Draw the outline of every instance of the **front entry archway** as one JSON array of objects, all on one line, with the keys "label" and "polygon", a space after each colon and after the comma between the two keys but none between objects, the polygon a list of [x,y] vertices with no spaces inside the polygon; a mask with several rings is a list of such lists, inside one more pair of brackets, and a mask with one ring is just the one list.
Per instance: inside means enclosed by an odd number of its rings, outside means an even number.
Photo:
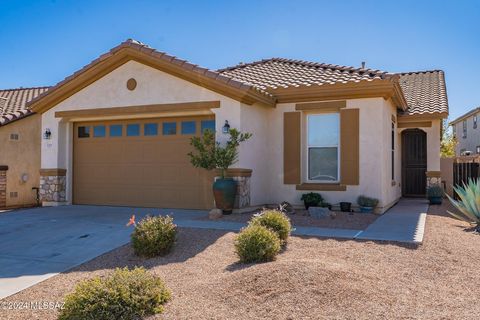
[{"label": "front entry archway", "polygon": [[409,129],[402,132],[402,194],[406,197],[424,197],[426,192],[427,151],[427,144],[426,133],[419,129]]}]

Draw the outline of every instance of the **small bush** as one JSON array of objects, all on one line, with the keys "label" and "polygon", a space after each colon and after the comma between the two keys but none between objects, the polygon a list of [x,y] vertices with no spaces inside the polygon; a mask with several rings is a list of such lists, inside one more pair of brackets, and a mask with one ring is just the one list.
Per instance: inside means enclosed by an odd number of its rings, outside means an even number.
[{"label": "small bush", "polygon": [[102,320],[137,319],[154,314],[163,312],[163,304],[170,300],[171,296],[170,292],[160,278],[150,274],[144,268],[136,268],[132,270],[125,268],[123,269],[116,269],[112,275],[104,278],[98,277],[80,282],[72,293],[66,296],[64,308],[61,312],[59,318],[61,320]]},{"label": "small bush", "polygon": [[378,199],[372,198],[365,196],[362,195],[357,198],[357,202],[359,206],[364,207],[371,207],[375,208],[378,205],[379,201]]},{"label": "small bush", "polygon": [[286,243],[291,232],[292,228],[290,220],[286,214],[278,210],[265,210],[252,218],[249,224],[252,225],[260,225],[268,228],[275,232],[278,236],[282,244]]},{"label": "small bush", "polygon": [[263,226],[257,225],[251,225],[242,230],[237,236],[235,242],[235,248],[241,262],[245,263],[258,262],[265,262],[274,260],[276,255],[280,252],[280,240],[276,233]]},{"label": "small bush", "polygon": [[138,256],[152,257],[169,253],[173,246],[176,238],[177,228],[173,222],[173,218],[166,216],[157,216],[153,217],[149,216],[140,221],[133,232],[131,236],[132,245],[135,252]]}]

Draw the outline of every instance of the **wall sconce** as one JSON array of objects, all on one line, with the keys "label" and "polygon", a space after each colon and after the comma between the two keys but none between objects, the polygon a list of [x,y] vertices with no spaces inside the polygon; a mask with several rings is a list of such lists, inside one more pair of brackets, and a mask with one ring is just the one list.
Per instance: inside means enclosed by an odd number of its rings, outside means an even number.
[{"label": "wall sconce", "polygon": [[49,128],[47,128],[43,134],[43,138],[47,140],[51,139],[51,132]]},{"label": "wall sconce", "polygon": [[225,123],[222,129],[222,133],[227,134],[228,134],[230,129],[230,124],[229,126],[228,120],[225,120]]}]

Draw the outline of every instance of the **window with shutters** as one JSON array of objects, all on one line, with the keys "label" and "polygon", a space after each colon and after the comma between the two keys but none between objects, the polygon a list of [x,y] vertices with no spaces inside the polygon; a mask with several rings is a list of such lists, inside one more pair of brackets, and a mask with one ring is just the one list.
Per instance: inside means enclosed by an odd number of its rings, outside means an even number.
[{"label": "window with shutters", "polygon": [[338,113],[324,113],[322,114],[311,114],[306,116],[307,122],[307,180],[313,182],[339,182],[339,150],[340,152],[339,143],[340,118]]}]

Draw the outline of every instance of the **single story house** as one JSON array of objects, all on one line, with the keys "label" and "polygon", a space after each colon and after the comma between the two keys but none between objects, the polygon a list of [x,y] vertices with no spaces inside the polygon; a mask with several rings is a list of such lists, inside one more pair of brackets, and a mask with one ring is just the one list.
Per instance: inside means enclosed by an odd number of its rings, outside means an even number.
[{"label": "single story house", "polygon": [[[236,206],[238,210],[286,201],[299,206],[302,193],[319,191],[329,203],[354,202],[360,194],[380,199],[378,211],[385,211],[403,196],[424,196],[427,184],[440,182],[441,121],[449,115],[444,73],[440,70],[394,74],[376,70],[277,58],[242,64],[215,71],[209,70],[161,52],[135,40],[127,40],[51,88],[28,89],[29,101],[19,107],[20,116],[12,116],[4,110],[0,117],[13,119],[0,122],[0,167],[7,179],[0,177],[0,191],[6,199],[6,205],[16,205],[8,191],[17,192],[25,203],[33,201],[31,186],[38,185],[43,205],[83,204],[208,209],[213,207],[212,184],[214,174],[192,167],[186,154],[191,150],[190,138],[208,128],[215,129],[218,141],[223,141],[229,136],[222,131],[227,124],[242,131],[253,133],[253,137],[239,148],[239,162],[228,173],[239,182]],[[22,188],[23,173],[27,174],[26,188]],[[11,141],[11,134],[19,134],[19,141]],[[1,191],[6,179],[6,191]]]}]

